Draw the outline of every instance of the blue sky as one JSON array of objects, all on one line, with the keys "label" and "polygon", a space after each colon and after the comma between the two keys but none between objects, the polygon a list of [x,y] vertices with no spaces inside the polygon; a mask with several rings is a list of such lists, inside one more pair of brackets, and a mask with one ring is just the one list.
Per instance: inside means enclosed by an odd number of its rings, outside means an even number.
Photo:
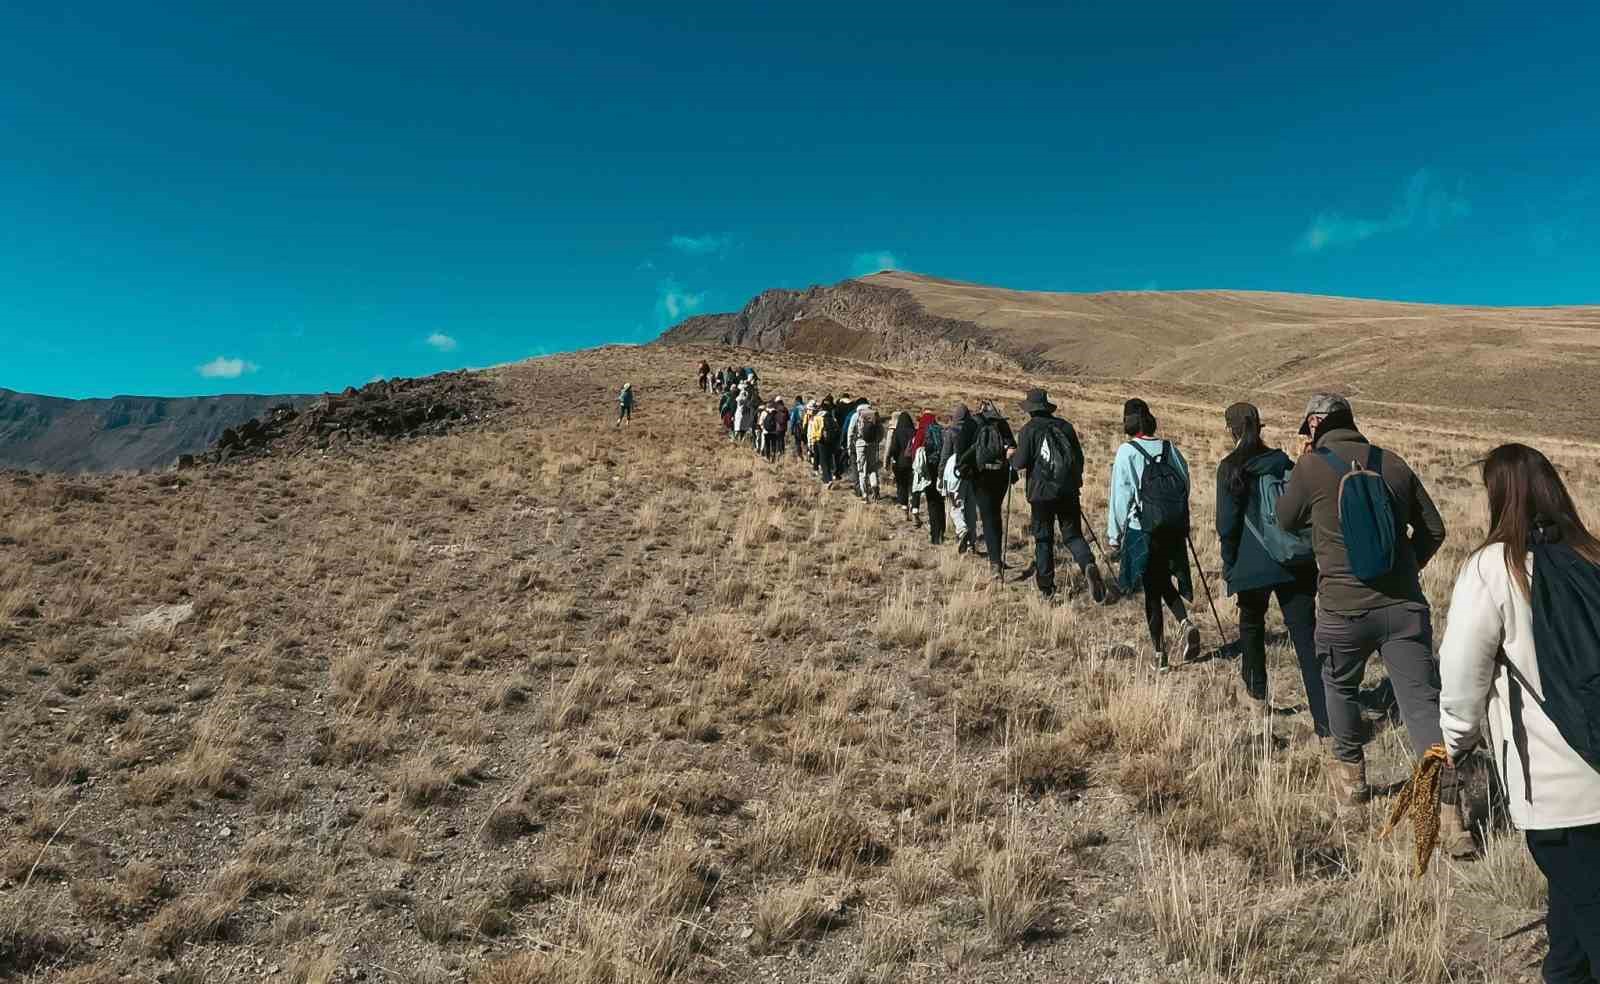
[{"label": "blue sky", "polygon": [[882,265],[1035,290],[1250,288],[1483,304],[1600,303],[1600,4],[1192,3],[1041,4],[471,3],[40,3],[12,0],[0,17],[0,387],[64,395],[315,391],[613,341],[643,341],[686,314],[735,308],[761,288],[835,281]]}]

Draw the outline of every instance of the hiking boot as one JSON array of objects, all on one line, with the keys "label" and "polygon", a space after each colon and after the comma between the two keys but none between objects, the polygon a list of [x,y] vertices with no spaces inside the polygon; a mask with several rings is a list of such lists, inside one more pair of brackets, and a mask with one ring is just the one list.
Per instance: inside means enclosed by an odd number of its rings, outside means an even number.
[{"label": "hiking boot", "polygon": [[1086,569],[1085,573],[1091,589],[1091,596],[1095,604],[1105,604],[1107,597],[1106,585],[1097,565],[1091,563]]},{"label": "hiking boot", "polygon": [[1467,860],[1477,857],[1478,849],[1471,832],[1463,821],[1460,808],[1456,803],[1440,802],[1440,824],[1438,838],[1438,844],[1440,851],[1449,857],[1458,860]]},{"label": "hiking boot", "polygon": [[1337,807],[1341,810],[1355,809],[1370,799],[1370,789],[1367,784],[1365,766],[1364,762],[1350,763],[1331,758],[1327,762],[1327,776],[1331,792]]},{"label": "hiking boot", "polygon": [[921,518],[919,510],[914,508],[910,510],[910,516],[914,525],[920,527],[922,524]]},{"label": "hiking boot", "polygon": [[1171,666],[1168,654],[1164,646],[1153,647],[1152,663],[1153,669],[1159,673],[1165,673],[1169,671]]},{"label": "hiking boot", "polygon": [[1179,629],[1181,643],[1181,661],[1187,663],[1195,660],[1200,656],[1201,638],[1200,632],[1190,619],[1185,618],[1180,624]]},{"label": "hiking boot", "polygon": [[958,536],[957,547],[957,551],[958,555],[967,553],[972,547],[972,543],[970,533],[963,533]]}]

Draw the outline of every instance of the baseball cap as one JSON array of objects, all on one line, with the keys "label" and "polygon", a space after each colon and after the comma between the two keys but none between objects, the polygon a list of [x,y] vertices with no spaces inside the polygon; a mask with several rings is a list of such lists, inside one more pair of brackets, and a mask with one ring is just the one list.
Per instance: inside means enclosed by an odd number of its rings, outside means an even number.
[{"label": "baseball cap", "polygon": [[1342,411],[1351,413],[1351,406],[1348,400],[1342,395],[1329,393],[1319,393],[1312,396],[1307,405],[1299,431],[1301,435],[1309,436],[1310,432],[1308,424],[1309,417],[1315,415],[1327,416]]}]

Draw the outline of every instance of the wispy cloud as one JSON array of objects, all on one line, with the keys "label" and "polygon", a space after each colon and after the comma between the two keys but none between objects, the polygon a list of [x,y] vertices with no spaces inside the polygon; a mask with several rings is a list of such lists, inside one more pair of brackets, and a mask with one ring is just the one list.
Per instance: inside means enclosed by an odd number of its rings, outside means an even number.
[{"label": "wispy cloud", "polygon": [[1328,248],[1351,245],[1382,235],[1413,230],[1433,231],[1471,214],[1471,206],[1458,187],[1446,187],[1427,169],[1419,169],[1408,179],[1388,214],[1381,218],[1352,217],[1336,211],[1322,212],[1315,217],[1296,242],[1295,251],[1314,254]]},{"label": "wispy cloud", "polygon": [[724,255],[731,245],[731,237],[726,235],[688,235],[678,234],[671,237],[670,246],[677,251],[694,256]]},{"label": "wispy cloud", "polygon": [[895,254],[887,251],[868,251],[856,254],[852,262],[852,270],[855,276],[861,276],[887,270],[900,270],[900,264]]},{"label": "wispy cloud", "polygon": [[676,321],[694,314],[705,305],[705,292],[693,292],[684,288],[675,280],[669,277],[659,282],[657,290],[657,308],[664,321]]},{"label": "wispy cloud", "polygon": [[458,341],[451,336],[440,332],[434,332],[425,339],[425,343],[439,352],[452,352],[458,348]]},{"label": "wispy cloud", "polygon": [[198,374],[206,379],[236,379],[246,374],[258,371],[260,366],[240,358],[231,358],[220,355],[214,359],[195,368]]}]

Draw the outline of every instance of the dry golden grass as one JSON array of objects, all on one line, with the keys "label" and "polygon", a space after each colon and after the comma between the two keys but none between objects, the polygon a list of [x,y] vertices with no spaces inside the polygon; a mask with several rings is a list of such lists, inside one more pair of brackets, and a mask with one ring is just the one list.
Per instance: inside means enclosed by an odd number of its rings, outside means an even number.
[{"label": "dry golden grass", "polygon": [[[404,981],[528,982],[1082,980],[1153,981],[1531,981],[1539,932],[1499,939],[1536,916],[1543,885],[1514,837],[1495,829],[1485,861],[1408,877],[1409,845],[1374,840],[1381,804],[1347,824],[1332,815],[1304,712],[1279,718],[1277,745],[1251,741],[1226,659],[1160,676],[1116,652],[1143,639],[1140,606],[1041,605],[1027,585],[985,586],[983,564],[932,548],[896,509],[825,492],[791,459],[771,466],[727,442],[689,378],[697,351],[608,349],[495,371],[513,412],[487,429],[355,452],[139,478],[0,477],[0,808],[8,819],[0,874],[0,976],[45,980],[236,979],[276,966],[284,980],[331,983],[358,965]],[[1412,458],[1454,531],[1424,583],[1441,604],[1483,518],[1468,466],[1495,438],[1370,420],[1370,432]],[[761,361],[773,392],[867,391],[886,409],[1020,394],[1022,379],[775,357]],[[1234,396],[1139,387],[1199,471],[1226,451],[1219,412]],[[1122,387],[1060,381],[1050,388],[1078,425],[1095,475],[1114,450]],[[1595,448],[1543,440],[1586,502],[1598,491]],[[1287,645],[1273,622],[1272,683],[1280,706],[1304,703]],[[611,381],[626,374],[649,400],[631,428],[610,429]],[[1405,773],[1404,741],[1381,724],[1370,751],[1377,782]],[[194,613],[168,631],[128,634],[120,620],[185,603]],[[1105,491],[1097,479],[1085,492],[1090,517],[1103,524]],[[1020,503],[1014,503],[1009,551],[1027,550]],[[1215,540],[1198,535],[1202,565],[1219,567]],[[1209,513],[1211,488],[1199,482],[1195,512]]]}]

